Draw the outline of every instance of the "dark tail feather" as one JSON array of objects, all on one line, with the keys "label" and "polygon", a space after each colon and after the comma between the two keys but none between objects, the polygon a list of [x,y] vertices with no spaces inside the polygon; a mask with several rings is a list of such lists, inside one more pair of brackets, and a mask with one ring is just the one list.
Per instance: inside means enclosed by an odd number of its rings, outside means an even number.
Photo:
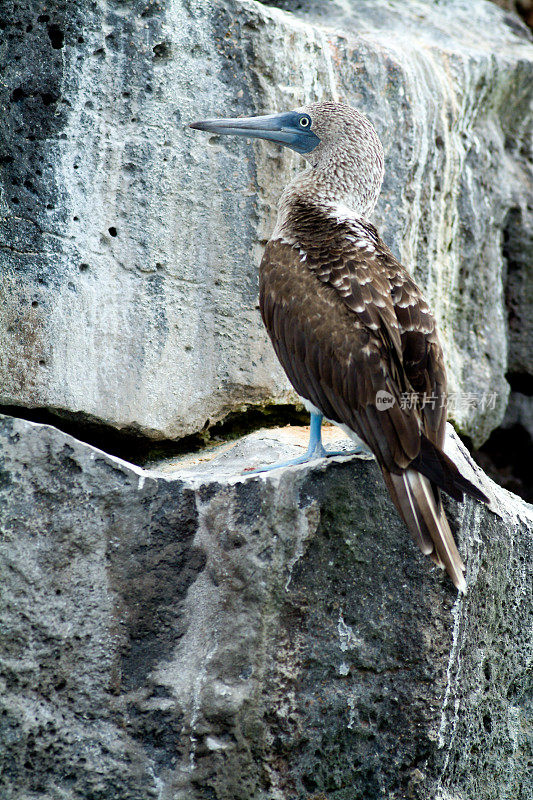
[{"label": "dark tail feather", "polygon": [[399,512],[409,528],[415,542],[425,554],[430,556],[438,566],[445,569],[456,587],[462,592],[466,592],[466,584],[463,573],[465,568],[456,546],[438,494],[438,490],[434,490],[428,478],[414,469],[409,468],[400,474],[393,474],[383,471],[384,477],[392,498]]},{"label": "dark tail feather", "polygon": [[462,475],[452,460],[426,437],[422,435],[420,454],[411,462],[410,467],[426,476],[430,481],[460,503],[466,494],[478,500],[489,504],[489,500],[483,492]]}]

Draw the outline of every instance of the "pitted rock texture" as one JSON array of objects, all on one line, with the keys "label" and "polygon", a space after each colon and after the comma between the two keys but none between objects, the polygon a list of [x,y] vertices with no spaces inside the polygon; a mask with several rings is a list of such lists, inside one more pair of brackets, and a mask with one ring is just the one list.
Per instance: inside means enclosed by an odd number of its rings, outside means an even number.
[{"label": "pitted rock texture", "polygon": [[0,571],[2,587],[0,617],[0,795],[7,800],[295,800],[442,799],[451,800],[525,800],[530,797],[527,662],[531,659],[530,614],[532,508],[471,470],[454,439],[450,452],[491,497],[492,511],[471,502],[446,506],[467,563],[468,594],[459,600],[449,580],[416,550],[389,500],[374,460],[339,458],[261,475],[243,475],[244,468],[302,451],[284,441],[285,431],[256,433],[209,457],[144,470],[109,456],[50,427],[0,416]]},{"label": "pitted rock texture", "polygon": [[340,99],[361,108],[375,123],[386,150],[386,179],[375,221],[389,244],[422,285],[438,317],[446,351],[457,424],[477,445],[501,422],[507,402],[509,369],[531,375],[530,279],[521,254],[531,247],[531,114],[533,46],[526,26],[486,0],[340,2],[322,3],[277,3],[295,14],[248,0],[177,0],[173,2],[49,2],[23,2],[3,5],[0,15],[2,77],[0,150],[2,281],[4,305],[0,313],[0,404],[59,410],[156,438],[174,438],[196,431],[247,405],[284,401],[292,395],[260,323],[257,307],[257,264],[274,223],[276,201],[285,182],[303,164],[297,156],[262,143],[218,139],[188,130],[185,123],[208,115],[238,115],[292,108],[317,99]]}]

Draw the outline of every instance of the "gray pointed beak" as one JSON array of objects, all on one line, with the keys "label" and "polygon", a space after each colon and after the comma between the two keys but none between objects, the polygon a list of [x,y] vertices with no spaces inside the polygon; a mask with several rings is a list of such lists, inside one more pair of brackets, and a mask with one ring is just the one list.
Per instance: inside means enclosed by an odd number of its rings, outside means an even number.
[{"label": "gray pointed beak", "polygon": [[307,153],[314,149],[319,143],[319,139],[310,128],[310,123],[307,128],[302,127],[301,122],[303,115],[297,112],[288,112],[280,114],[241,118],[226,118],[210,119],[191,123],[188,127],[222,135],[235,135],[265,139],[290,148],[300,153]]}]

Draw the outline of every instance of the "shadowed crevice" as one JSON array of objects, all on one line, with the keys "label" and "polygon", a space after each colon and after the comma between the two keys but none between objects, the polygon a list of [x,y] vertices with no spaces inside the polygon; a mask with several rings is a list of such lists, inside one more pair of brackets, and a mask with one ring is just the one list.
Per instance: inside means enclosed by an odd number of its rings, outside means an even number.
[{"label": "shadowed crevice", "polygon": [[0,405],[0,414],[23,419],[36,423],[50,425],[85,443],[98,448],[109,454],[123,459],[140,467],[155,461],[200,451],[208,445],[230,441],[262,428],[274,428],[289,425],[307,425],[309,421],[308,413],[291,405],[280,405],[250,406],[246,410],[228,414],[223,420],[215,424],[205,426],[201,431],[176,439],[153,440],[142,432],[131,428],[117,429],[88,414],[53,408],[30,408],[12,405]]},{"label": "shadowed crevice", "polygon": [[511,387],[511,391],[519,393],[530,397],[533,396],[533,375],[523,372],[513,372],[507,374],[506,377]]},{"label": "shadowed crevice", "polygon": [[533,484],[531,464],[533,463],[533,438],[527,428],[518,421],[511,424],[505,424],[494,430],[488,440],[477,450],[471,450],[472,456],[479,465],[493,480],[504,488],[518,495],[528,502],[533,504]]}]

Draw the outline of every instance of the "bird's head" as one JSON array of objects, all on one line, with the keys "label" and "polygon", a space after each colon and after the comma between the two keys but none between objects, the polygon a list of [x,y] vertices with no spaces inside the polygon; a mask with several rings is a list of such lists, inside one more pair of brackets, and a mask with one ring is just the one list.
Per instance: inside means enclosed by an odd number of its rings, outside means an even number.
[{"label": "bird's head", "polygon": [[307,105],[297,110],[270,115],[232,119],[226,118],[210,119],[191,123],[189,127],[223,135],[235,135],[268,140],[289,148],[301,154],[312,166],[313,183],[322,200],[328,205],[346,205],[364,215],[371,213],[379,194],[383,177],[383,149],[375,130],[365,115],[348,105],[330,102],[320,102]]}]

